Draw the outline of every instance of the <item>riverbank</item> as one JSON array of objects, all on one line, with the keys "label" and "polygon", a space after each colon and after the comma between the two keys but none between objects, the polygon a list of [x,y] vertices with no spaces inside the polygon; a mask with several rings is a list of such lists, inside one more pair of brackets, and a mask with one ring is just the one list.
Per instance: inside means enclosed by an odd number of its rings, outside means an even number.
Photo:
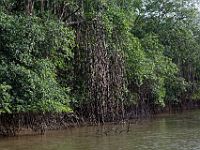
[{"label": "riverbank", "polygon": [[[96,122],[90,122],[89,120],[74,113],[44,113],[22,113],[18,114],[1,114],[0,117],[0,136],[12,136],[33,135],[44,134],[49,131],[56,130],[65,130],[74,127],[97,125],[100,123]],[[192,105],[187,105],[187,107],[173,107],[157,108],[156,111],[147,112],[143,114],[139,111],[134,110],[127,113],[124,119],[125,120],[117,120],[113,122],[105,122],[108,124],[119,124],[127,122],[131,124],[132,123],[148,118],[153,118],[158,116],[160,117],[168,115],[169,113],[173,114],[179,112],[183,112],[185,111],[199,108],[200,104],[199,106],[197,103]]]},{"label": "riverbank", "polygon": [[[118,131],[126,130],[126,126],[117,125],[94,126],[75,128],[69,128],[68,130],[52,131],[47,132],[45,135],[30,136],[8,137],[0,139],[0,149],[3,150],[150,150],[148,149],[157,150],[180,150],[199,149],[200,145],[200,125],[199,127],[200,119],[200,110],[195,110],[193,111],[187,111],[182,113],[170,114],[166,114],[165,116],[153,118],[132,124],[131,123],[129,132],[120,132]],[[111,130],[111,132],[105,134],[105,132]]]},{"label": "riverbank", "polygon": [[48,113],[44,114],[36,113],[22,113],[18,114],[4,114],[0,115],[0,135],[3,136],[11,136],[30,135],[41,134],[45,134],[46,131],[53,130],[58,130],[69,129],[67,128],[83,125],[84,121],[79,118],[76,114],[72,113],[65,113],[55,114]]}]

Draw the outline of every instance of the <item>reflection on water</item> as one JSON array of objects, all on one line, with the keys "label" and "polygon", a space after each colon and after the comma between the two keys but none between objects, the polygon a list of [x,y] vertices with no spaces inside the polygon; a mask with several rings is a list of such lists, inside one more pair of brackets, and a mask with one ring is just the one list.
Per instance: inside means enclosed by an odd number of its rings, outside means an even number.
[{"label": "reflection on water", "polygon": [[0,150],[200,150],[200,111],[194,111],[181,114],[171,115],[162,117],[152,120],[146,120],[129,126],[125,124],[126,125],[117,125],[119,126],[110,125],[102,127],[86,127],[80,128],[70,129],[66,131],[57,131],[49,133],[43,136],[29,136],[10,138],[4,138],[0,139]]}]

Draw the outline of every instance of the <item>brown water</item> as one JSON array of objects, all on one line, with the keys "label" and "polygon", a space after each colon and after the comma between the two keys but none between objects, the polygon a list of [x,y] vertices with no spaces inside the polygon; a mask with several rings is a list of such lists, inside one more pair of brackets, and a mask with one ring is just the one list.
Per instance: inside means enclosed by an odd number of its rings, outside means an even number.
[{"label": "brown water", "polygon": [[10,138],[0,138],[0,150],[200,150],[200,111],[192,111],[184,113],[173,115],[169,115],[155,119],[147,120],[134,124],[130,126],[129,130],[127,124],[116,126],[112,125],[101,127],[87,127],[71,129],[66,131],[57,131],[49,133],[43,136],[29,136]]}]

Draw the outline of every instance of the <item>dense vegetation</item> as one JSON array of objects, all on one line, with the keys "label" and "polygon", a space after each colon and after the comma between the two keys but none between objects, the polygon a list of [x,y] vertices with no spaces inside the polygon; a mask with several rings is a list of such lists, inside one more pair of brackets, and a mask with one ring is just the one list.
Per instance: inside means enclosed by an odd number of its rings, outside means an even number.
[{"label": "dense vegetation", "polygon": [[60,112],[75,112],[91,121],[101,122],[118,120],[137,115],[148,115],[159,108],[182,107],[192,104],[197,103],[200,97],[200,27],[198,10],[194,2],[190,0],[72,0],[0,0],[0,113],[49,112],[53,113]]}]

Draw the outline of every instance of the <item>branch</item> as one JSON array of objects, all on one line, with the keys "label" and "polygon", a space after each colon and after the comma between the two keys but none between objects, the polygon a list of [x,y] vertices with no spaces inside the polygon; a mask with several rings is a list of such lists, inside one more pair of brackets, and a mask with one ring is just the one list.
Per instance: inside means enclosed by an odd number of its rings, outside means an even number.
[{"label": "branch", "polygon": [[66,23],[67,26],[76,25],[80,24],[84,22],[84,20],[80,20],[82,21],[77,21]]},{"label": "branch", "polygon": [[78,8],[73,12],[67,16],[66,16],[64,21],[65,21],[74,14],[78,12],[81,8],[80,6],[79,8]]}]

